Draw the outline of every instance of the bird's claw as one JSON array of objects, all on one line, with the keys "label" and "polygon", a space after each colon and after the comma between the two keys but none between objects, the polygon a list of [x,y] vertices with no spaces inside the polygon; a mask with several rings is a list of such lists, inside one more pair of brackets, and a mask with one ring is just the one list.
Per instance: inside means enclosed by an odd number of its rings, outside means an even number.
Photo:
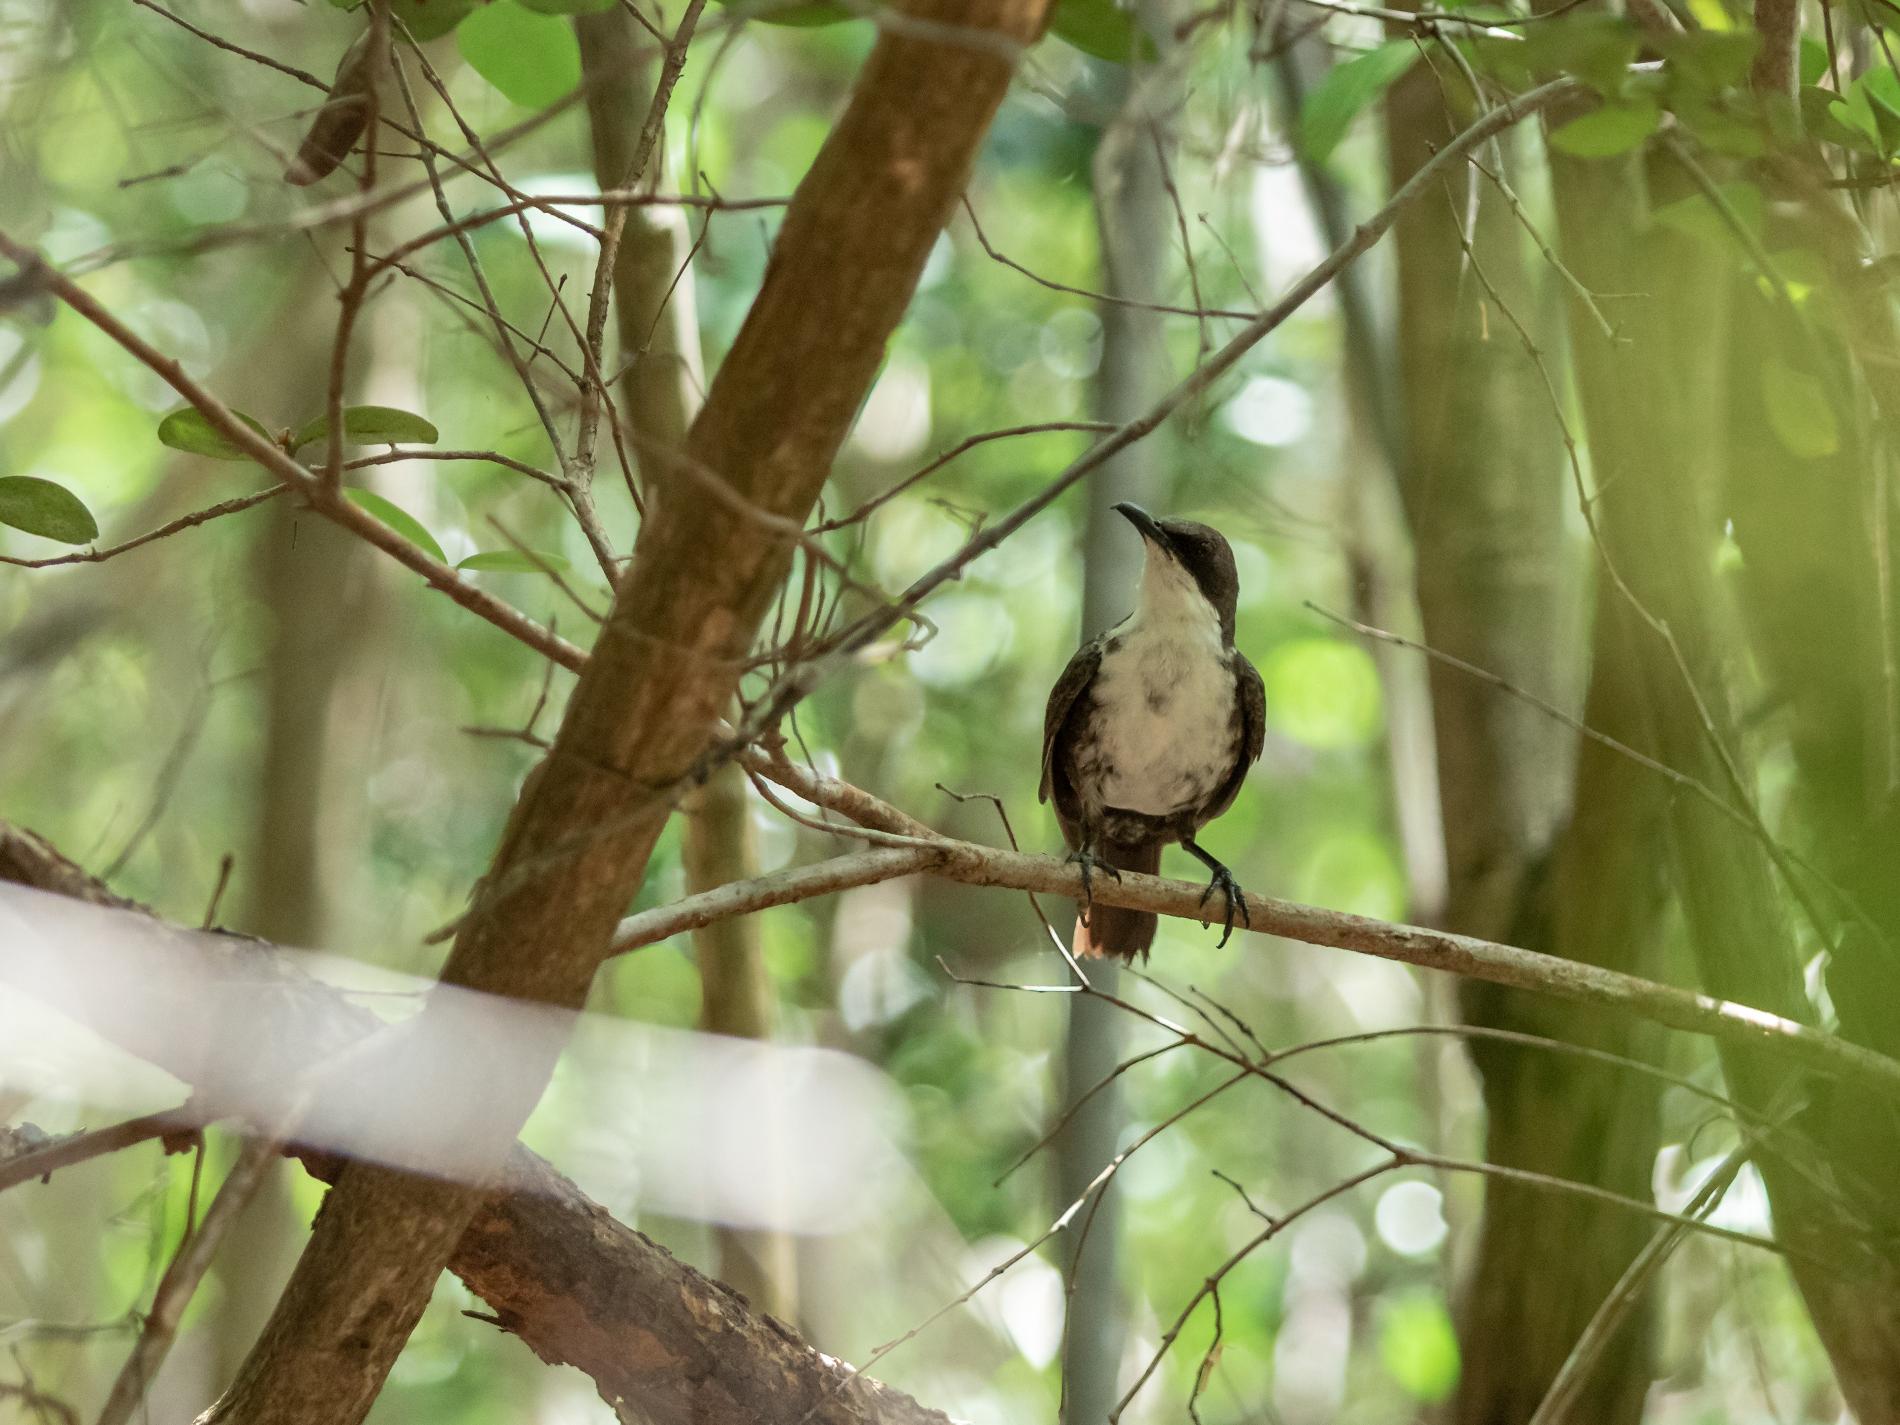
[{"label": "bird's claw", "polygon": [[1251,930],[1251,921],[1244,894],[1231,872],[1225,866],[1217,865],[1212,868],[1211,878],[1198,903],[1198,908],[1204,908],[1217,887],[1222,893],[1225,901],[1222,937],[1216,948],[1223,947],[1231,936],[1237,913],[1241,923]]},{"label": "bird's claw", "polygon": [[1085,847],[1076,849],[1068,856],[1067,862],[1079,865],[1083,887],[1083,903],[1085,910],[1092,909],[1092,879],[1094,871],[1100,869],[1118,882],[1122,879],[1120,869],[1108,862],[1098,859],[1091,850]]}]

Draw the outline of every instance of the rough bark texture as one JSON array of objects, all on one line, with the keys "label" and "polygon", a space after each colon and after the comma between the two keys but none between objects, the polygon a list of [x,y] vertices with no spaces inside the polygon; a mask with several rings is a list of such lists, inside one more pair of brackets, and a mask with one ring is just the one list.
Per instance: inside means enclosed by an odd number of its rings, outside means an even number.
[{"label": "rough bark texture", "polygon": [[[642,1235],[620,1224],[538,1157],[518,1147],[509,1158],[501,1190],[482,1207],[457,1246],[449,1267],[488,1304],[503,1325],[548,1362],[571,1364],[592,1377],[605,1400],[631,1402],[649,1425],[692,1425],[731,1420],[838,1425],[945,1425],[948,1418],[818,1352],[729,1288],[705,1278]],[[257,941],[179,933],[174,949],[157,941],[154,984],[189,988],[203,974],[274,991],[246,1003],[265,1009],[262,1032],[291,1057],[315,1068],[378,1029],[378,1017],[299,971],[293,959]],[[144,910],[105,887],[40,838],[0,822],[0,879],[115,909]],[[106,1037],[190,1083],[201,1064],[177,1055],[178,1036],[140,1032],[140,1022],[88,1023]],[[189,1015],[217,1024],[215,1005],[195,992],[185,1001],[150,1004],[147,1025]],[[333,1177],[339,1164],[319,1154],[304,1161],[316,1176]]]},{"label": "rough bark texture", "polygon": [[[526,784],[450,956],[443,978],[453,984],[563,1007],[581,1004],[675,800],[691,782],[761,619],[790,561],[791,542],[773,525],[743,517],[682,470],[652,482],[633,564],[575,690],[551,753]],[[1045,20],[1040,0],[937,0],[907,9],[935,38],[893,20],[872,51],[851,102],[789,206],[760,292],[687,439],[685,460],[730,488],[740,504],[799,524],[813,503],[1013,73],[1009,47],[1035,39]],[[483,1194],[357,1163],[342,1172],[289,1287],[238,1381],[211,1418],[249,1422],[357,1422],[368,1410]],[[447,1125],[476,1156],[507,1149],[495,1126],[523,1121],[552,1070],[552,1048],[538,1073],[485,1085],[494,1115],[486,1124]]]},{"label": "rough bark texture", "polygon": [[[1487,1185],[1484,1227],[1461,1304],[1461,1340],[1467,1342],[1455,1417],[1468,1422],[1522,1422],[1532,1416],[1585,1327],[1650,1234],[1647,1224],[1588,1202],[1555,1199],[1509,1182]],[[1546,862],[1535,872],[1519,928],[1522,941],[1574,960],[1653,974],[1666,906],[1658,846],[1665,836],[1663,781],[1619,751],[1581,739],[1572,815]],[[1660,1134],[1654,1081],[1616,1067],[1495,1042],[1475,1041],[1470,1048],[1485,1088],[1487,1160],[1604,1187],[1638,1199],[1647,1197]],[[1641,1022],[1583,1013],[1533,998],[1472,984],[1463,997],[1471,1022],[1568,1041],[1641,1061],[1660,1058],[1661,1036]],[[1640,1419],[1653,1368],[1652,1303],[1646,1296],[1625,1320],[1562,1419],[1581,1425]],[[1628,654],[1630,620],[1605,607],[1596,630],[1595,670],[1584,716],[1590,726],[1631,745],[1641,745],[1647,730],[1638,684]]]},{"label": "rough bark texture", "polygon": [[[1561,534],[1565,495],[1558,433],[1536,369],[1460,247],[1467,170],[1397,223],[1404,462],[1401,486],[1416,548],[1419,601],[1427,643],[1562,705],[1578,684],[1574,643],[1562,637],[1575,595]],[[1546,714],[1441,663],[1431,674],[1449,880],[1446,922],[1467,933],[1498,939],[1517,921],[1529,870],[1548,848],[1569,800],[1569,734]],[[1483,274],[1535,336],[1547,330],[1545,298],[1526,268],[1520,231],[1506,206],[1487,192],[1471,240]],[[1429,67],[1420,65],[1394,88],[1388,100],[1388,134],[1395,184],[1412,175],[1454,132],[1444,93]]]},{"label": "rough bark texture", "polygon": [[[1559,705],[1568,705],[1588,664],[1577,618],[1577,562],[1562,529],[1569,493],[1556,414],[1542,376],[1512,322],[1523,322],[1541,350],[1554,346],[1555,308],[1513,215],[1495,188],[1482,191],[1466,256],[1459,225],[1471,220],[1462,183],[1482,178],[1469,169],[1440,202],[1424,204],[1399,223],[1400,348],[1405,400],[1402,490],[1413,530],[1425,642]],[[1647,971],[1662,904],[1634,837],[1655,831],[1649,774],[1584,741],[1541,711],[1448,665],[1434,662],[1431,683],[1448,876],[1445,923],[1457,930],[1625,970]],[[1529,1419],[1596,1309],[1645,1240],[1646,1226],[1600,1204],[1551,1197],[1516,1182],[1491,1181],[1460,1302],[1460,1383],[1451,1418],[1469,1425],[1504,1425]],[[1659,1129],[1644,1078],[1574,1058],[1477,1040],[1471,1048],[1486,1103],[1487,1160],[1645,1197]],[[1630,1021],[1616,1022],[1478,983],[1460,993],[1466,1020],[1641,1056],[1652,1035]],[[1445,88],[1421,65],[1395,88],[1387,109],[1394,180],[1408,178],[1451,134]],[[1603,1425],[1640,1420],[1650,1371],[1645,1312],[1618,1335],[1616,1370],[1598,1372],[1580,1395],[1574,1419]],[[1601,668],[1590,698],[1591,717],[1614,717],[1628,689]]]},{"label": "rough bark texture", "polygon": [[[1668,303],[1632,304],[1618,344],[1578,339],[1579,386],[1596,465],[1601,520],[1609,548],[1641,607],[1669,627],[1682,663],[1656,630],[1641,628],[1636,655],[1659,758],[1732,796],[1730,764],[1752,794],[1753,771],[1732,701],[1740,641],[1729,588],[1713,571],[1722,524],[1715,502],[1730,412],[1721,397],[1730,368],[1751,393],[1760,390],[1762,351],[1729,321],[1737,312],[1730,273],[1685,239],[1643,229],[1637,214],[1686,190],[1680,168],[1552,159],[1565,249],[1581,280],[1594,289],[1668,292]],[[1802,1119],[1846,1194],[1818,1191],[1810,1176],[1771,1156],[1761,1162],[1779,1230],[1791,1244],[1847,1262],[1843,1269],[1824,1271],[1799,1258],[1791,1263],[1850,1406],[1866,1423],[1900,1419],[1900,1262],[1871,1244],[1861,1217],[1868,1205],[1891,1200],[1891,1180],[1857,1191],[1860,1145],[1891,1133],[1891,1114],[1854,1093],[1792,1080],[1740,1045],[1724,1048],[1723,1065],[1736,1098],[1758,1109],[1810,1104]],[[1801,979],[1803,952],[1787,910],[1787,885],[1761,842],[1696,798],[1676,798],[1669,809],[1675,865],[1701,981],[1710,993],[1738,998],[1794,1019],[1812,1017]],[[1836,657],[1849,623],[1823,634]],[[1889,969],[1873,1002],[1891,1003]]]},{"label": "rough bark texture", "polygon": [[[698,403],[702,364],[694,302],[694,278],[678,214],[637,207],[628,211],[612,271],[621,424],[640,470],[664,478],[682,446]],[[574,20],[583,60],[596,180],[602,189],[658,182],[657,163],[638,176],[630,172],[648,109],[652,66],[640,60],[646,44],[629,11],[617,8]],[[702,992],[701,1027],[714,1033],[761,1039],[770,1037],[774,1008],[755,921],[742,918],[711,923],[693,934]],[[682,851],[690,890],[700,892],[757,875],[757,855],[747,806],[745,773],[728,763],[688,802]],[[791,1318],[796,1311],[797,1245],[789,1234],[720,1226],[714,1229],[716,1276],[776,1315]]]}]

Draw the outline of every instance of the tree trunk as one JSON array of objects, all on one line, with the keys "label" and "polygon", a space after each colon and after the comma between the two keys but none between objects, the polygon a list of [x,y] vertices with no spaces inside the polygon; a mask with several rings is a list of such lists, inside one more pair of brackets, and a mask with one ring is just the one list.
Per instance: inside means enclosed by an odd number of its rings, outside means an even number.
[{"label": "tree trunk", "polygon": [[[1734,709],[1733,682],[1741,644],[1729,590],[1713,573],[1722,524],[1715,500],[1729,412],[1722,398],[1732,362],[1759,393],[1758,352],[1729,329],[1734,275],[1702,245],[1639,220],[1650,207],[1696,192],[1674,161],[1593,163],[1552,157],[1566,258],[1592,290],[1668,293],[1668,302],[1629,303],[1615,345],[1578,333],[1579,388],[1595,461],[1599,516],[1609,553],[1631,592],[1626,604],[1662,625],[1640,628],[1636,652],[1659,758],[1733,802],[1754,794],[1755,777]],[[1852,1142],[1890,1130],[1889,1116],[1847,1091],[1790,1077],[1740,1046],[1725,1046],[1721,1057],[1733,1095],[1759,1113],[1780,1113],[1807,1102],[1799,1126],[1812,1134],[1846,1192],[1818,1187],[1812,1164],[1769,1153],[1758,1158],[1789,1260],[1851,1409],[1866,1423],[1900,1419],[1900,1275],[1890,1251],[1872,1248],[1855,1201]],[[1813,1018],[1802,983],[1802,945],[1788,914],[1788,887],[1763,842],[1697,796],[1676,796],[1670,803],[1673,861],[1705,990],[1799,1020]]]},{"label": "tree trunk", "polygon": [[[1401,487],[1414,535],[1420,608],[1427,644],[1563,707],[1588,667],[1576,612],[1576,562],[1562,532],[1566,490],[1558,418],[1528,342],[1549,350],[1554,310],[1510,208],[1493,188],[1480,192],[1474,223],[1463,184],[1453,182],[1441,201],[1428,200],[1398,224],[1405,465]],[[1446,924],[1458,930],[1640,974],[1659,925],[1661,903],[1636,847],[1655,805],[1613,757],[1587,745],[1545,712],[1440,662],[1430,672],[1448,876]],[[1459,1308],[1462,1372],[1452,1418],[1470,1425],[1504,1425],[1529,1419],[1601,1301],[1646,1239],[1645,1225],[1607,1207],[1493,1179]],[[1475,1040],[1471,1054],[1483,1082],[1488,1160],[1645,1197],[1657,1144],[1656,1114],[1646,1081],[1551,1051]],[[1467,1022],[1641,1055],[1650,1036],[1574,1007],[1533,1002],[1491,986],[1465,985],[1460,997]],[[1387,121],[1395,185],[1410,176],[1452,133],[1445,94],[1430,66],[1420,65],[1391,92]],[[1618,1370],[1599,1374],[1582,1395],[1574,1420],[1633,1425],[1640,1417],[1649,1374],[1647,1334],[1638,1323],[1619,1337]],[[1622,721],[1629,689],[1601,666],[1592,680],[1589,714]],[[1615,641],[1615,623],[1599,625],[1599,642]]]},{"label": "tree trunk", "polygon": [[[568,1008],[580,1006],[676,799],[703,770],[714,724],[735,692],[739,670],[794,550],[776,520],[802,523],[813,504],[1014,72],[1013,52],[1039,35],[1047,17],[1041,0],[921,0],[907,11],[935,37],[946,24],[1003,42],[925,37],[908,26],[883,26],[852,99],[789,206],[761,289],[686,443],[687,469],[651,486],[633,563],[572,696],[552,751],[524,786],[492,866],[460,928],[443,977],[451,984]],[[250,1422],[356,1422],[365,1415],[484,1193],[480,1187],[423,1179],[358,1162],[344,1168],[289,1287],[242,1375],[212,1418]],[[551,1043],[524,1079],[484,1084],[489,1111],[478,1121],[438,1125],[475,1160],[499,1163],[543,1088],[560,1046]],[[743,509],[763,510],[774,522],[749,519],[705,492],[698,475],[728,484]],[[444,999],[422,1011],[439,1019],[455,1013]],[[481,1071],[480,1045],[470,1044],[472,1072]]]},{"label": "tree trunk", "polygon": [[[694,300],[694,276],[678,217],[662,210],[630,208],[612,274],[619,351],[621,420],[638,466],[650,475],[664,477],[690,426],[703,376]],[[645,46],[630,13],[617,8],[574,20],[582,52],[596,180],[603,190],[659,179],[657,161],[643,175],[629,172],[645,120],[655,67],[639,59]],[[764,1040],[772,1034],[773,1002],[755,920],[744,918],[705,926],[693,934],[702,992],[701,1027],[710,1032]],[[690,893],[756,876],[757,854],[747,806],[747,780],[737,765],[719,769],[687,806],[683,853]],[[721,1226],[714,1231],[715,1274],[760,1307],[788,1320],[796,1316],[796,1242],[789,1234]]]},{"label": "tree trunk", "polygon": [[[1170,225],[1159,146],[1169,144],[1155,92],[1121,67],[1108,79],[1120,86],[1120,103],[1094,155],[1092,175],[1105,293],[1148,303],[1161,299]],[[1089,1221],[1087,1241],[1065,1236],[1068,1290],[1063,1359],[1063,1420],[1071,1425],[1100,1425],[1120,1395],[1118,1377],[1126,1327],[1126,1304],[1119,1277],[1120,1199],[1111,1181],[1075,1221]],[[1142,559],[1139,537],[1111,506],[1126,499],[1153,506],[1165,495],[1155,438],[1115,455],[1084,487],[1086,516],[1081,635],[1089,639],[1126,615]],[[1144,413],[1169,386],[1169,370],[1160,314],[1108,301],[1099,305],[1104,341],[1095,386],[1096,418],[1118,424]],[[1123,1118],[1119,1084],[1110,1084],[1080,1109],[1053,1143],[1056,1212],[1076,1201],[1119,1149]],[[1071,996],[1062,1065],[1063,1101],[1072,1102],[1113,1071],[1124,1050],[1123,1016],[1102,1000]],[[1088,964],[1091,982],[1113,994],[1120,970],[1112,960]],[[1160,7],[1149,3],[1141,13],[1152,17]]]}]

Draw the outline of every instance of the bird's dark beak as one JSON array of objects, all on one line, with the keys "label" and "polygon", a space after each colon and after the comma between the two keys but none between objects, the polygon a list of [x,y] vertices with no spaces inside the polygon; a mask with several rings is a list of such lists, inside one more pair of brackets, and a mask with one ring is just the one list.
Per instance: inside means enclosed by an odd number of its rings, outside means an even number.
[{"label": "bird's dark beak", "polygon": [[1152,516],[1140,506],[1132,502],[1120,502],[1111,507],[1132,524],[1145,540],[1165,550],[1171,550],[1171,544],[1166,533]]}]

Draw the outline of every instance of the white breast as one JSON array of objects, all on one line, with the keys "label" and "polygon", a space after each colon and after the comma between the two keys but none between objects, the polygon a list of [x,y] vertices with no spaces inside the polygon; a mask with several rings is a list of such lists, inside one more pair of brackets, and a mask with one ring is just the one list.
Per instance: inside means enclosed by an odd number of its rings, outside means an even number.
[{"label": "white breast", "polygon": [[1190,616],[1132,619],[1100,664],[1092,688],[1099,739],[1094,769],[1097,793],[1105,806],[1159,816],[1170,815],[1205,801],[1232,771],[1235,753],[1235,680],[1212,610],[1200,602],[1205,617],[1190,608]]}]

